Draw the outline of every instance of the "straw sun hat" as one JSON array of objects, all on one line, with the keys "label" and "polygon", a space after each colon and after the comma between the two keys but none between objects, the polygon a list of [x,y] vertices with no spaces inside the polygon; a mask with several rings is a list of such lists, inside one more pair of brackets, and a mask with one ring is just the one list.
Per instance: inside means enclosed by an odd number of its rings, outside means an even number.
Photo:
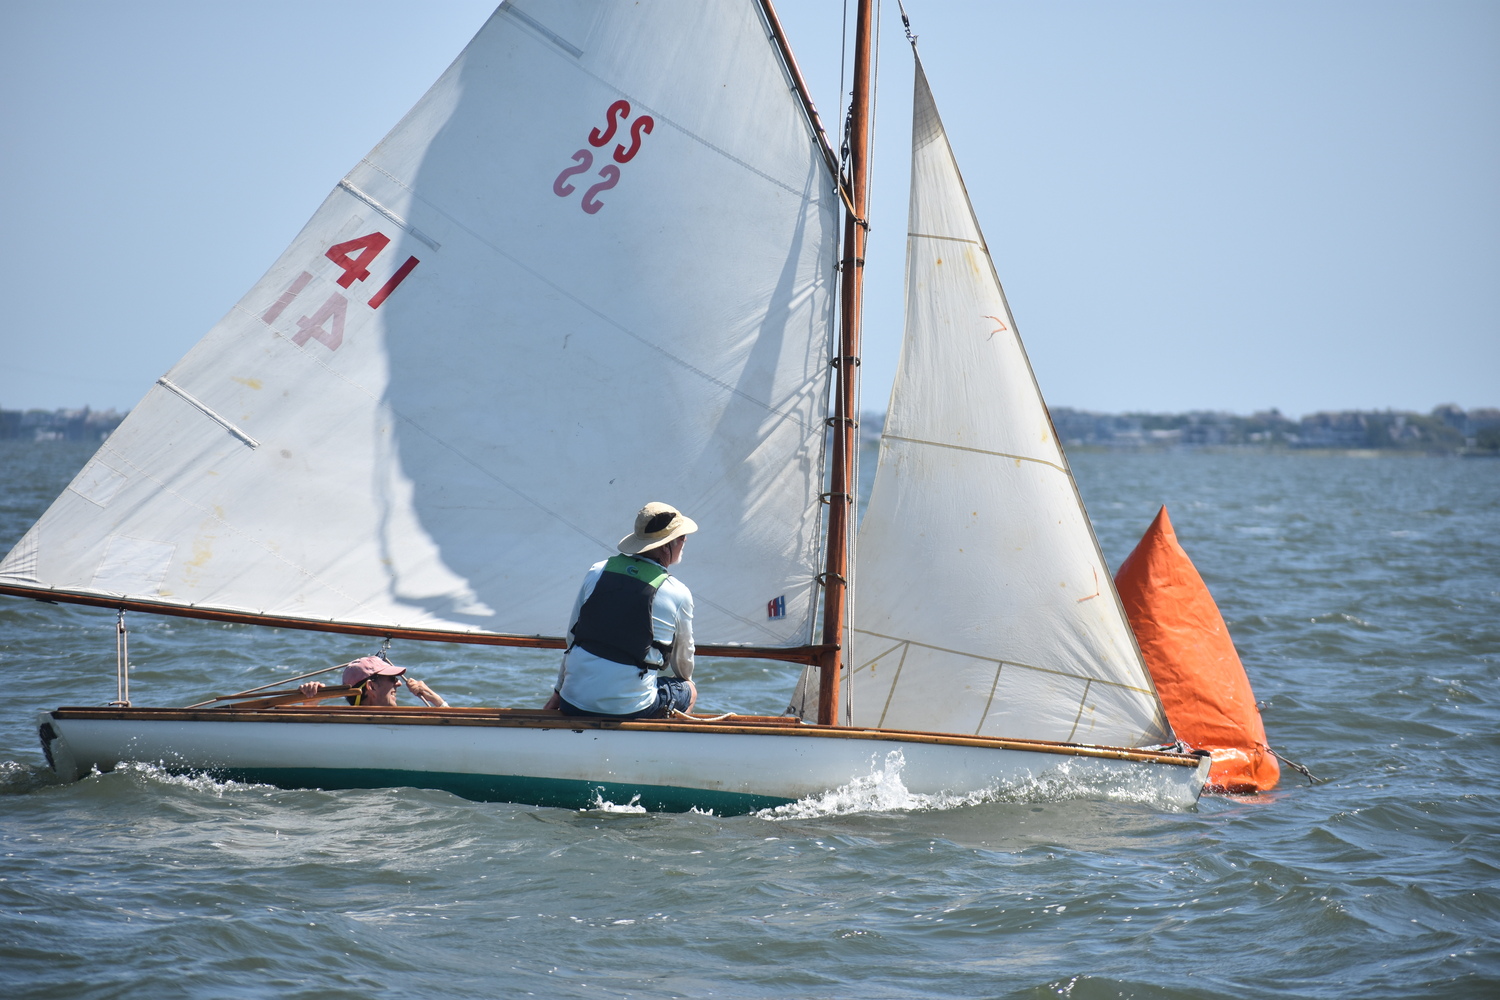
[{"label": "straw sun hat", "polygon": [[634,532],[619,541],[618,548],[622,554],[634,555],[663,545],[677,538],[696,531],[699,526],[668,503],[652,502],[645,505],[636,516]]}]

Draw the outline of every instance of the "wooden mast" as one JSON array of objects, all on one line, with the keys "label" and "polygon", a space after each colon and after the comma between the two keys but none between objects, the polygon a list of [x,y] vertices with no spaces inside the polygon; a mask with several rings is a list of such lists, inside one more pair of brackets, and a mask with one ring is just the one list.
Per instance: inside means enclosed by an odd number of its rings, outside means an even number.
[{"label": "wooden mast", "polygon": [[826,725],[839,724],[839,690],[849,564],[850,532],[855,506],[853,464],[857,442],[856,381],[859,353],[864,254],[868,234],[867,197],[870,74],[873,16],[871,0],[858,0],[853,69],[853,89],[848,122],[848,190],[841,265],[841,324],[839,350],[832,362],[836,370],[830,491],[830,514],[827,541],[823,644],[825,651],[819,658],[820,676],[817,722]]}]

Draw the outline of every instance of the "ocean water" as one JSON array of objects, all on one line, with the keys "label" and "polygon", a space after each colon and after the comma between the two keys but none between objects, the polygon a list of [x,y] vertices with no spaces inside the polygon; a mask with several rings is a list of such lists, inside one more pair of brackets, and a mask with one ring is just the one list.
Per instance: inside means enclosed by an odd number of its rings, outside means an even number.
[{"label": "ocean water", "polygon": [[[1162,502],[1222,607],[1258,695],[1272,744],[1325,780],[1315,786],[1287,767],[1279,790],[1257,798],[1209,796],[1185,812],[1138,801],[1077,802],[1042,788],[963,804],[907,794],[894,760],[835,794],[744,817],[647,814],[622,803],[575,811],[468,801],[424,790],[288,791],[132,766],[62,785],[46,771],[33,727],[36,710],[114,697],[114,614],[0,597],[0,666],[8,694],[0,714],[0,994],[8,998],[459,997],[1468,997],[1500,995],[1500,829],[1492,789],[1500,753],[1500,461],[1259,454],[1076,454],[1073,466],[1111,566],[1119,565]],[[137,703],[179,704],[371,652],[360,640],[131,615],[132,692]],[[554,655],[403,643],[394,655],[456,704],[532,704],[547,694]],[[90,454],[82,445],[0,443],[0,548],[8,549]],[[778,711],[796,679],[793,667],[727,660],[700,664],[703,709]]]}]

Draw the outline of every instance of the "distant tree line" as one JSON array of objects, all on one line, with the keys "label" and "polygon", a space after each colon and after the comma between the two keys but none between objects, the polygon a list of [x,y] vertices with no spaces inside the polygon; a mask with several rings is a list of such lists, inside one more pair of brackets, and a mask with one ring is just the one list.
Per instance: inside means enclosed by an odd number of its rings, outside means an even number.
[{"label": "distant tree line", "polygon": [[1059,407],[1051,410],[1054,427],[1065,445],[1125,449],[1158,448],[1180,446],[1251,446],[1293,449],[1382,450],[1434,453],[1500,453],[1500,409],[1484,408],[1467,411],[1448,403],[1426,414],[1395,410],[1319,412],[1293,420],[1274,409],[1244,416],[1221,412],[1195,411],[1178,414],[1129,413],[1114,415]]},{"label": "distant tree line", "polygon": [[22,411],[0,410],[0,440],[17,440],[38,441],[59,440],[99,442],[105,439],[126,416],[113,410],[95,411],[85,407],[81,409],[62,409],[51,411],[37,409]]},{"label": "distant tree line", "polygon": [[[1059,407],[1050,410],[1057,433],[1067,447],[1089,446],[1119,450],[1209,446],[1353,450],[1373,449],[1435,453],[1500,454],[1500,408],[1481,408],[1467,411],[1449,403],[1424,414],[1394,410],[1319,412],[1294,420],[1273,409],[1246,416],[1210,411],[1193,411],[1177,414],[1145,413],[1110,414]],[[60,440],[100,442],[126,417],[114,410],[94,411],[86,407],[79,409],[0,411],[0,439],[36,441]],[[885,415],[865,412],[860,419],[860,434],[867,443],[878,441]]]}]

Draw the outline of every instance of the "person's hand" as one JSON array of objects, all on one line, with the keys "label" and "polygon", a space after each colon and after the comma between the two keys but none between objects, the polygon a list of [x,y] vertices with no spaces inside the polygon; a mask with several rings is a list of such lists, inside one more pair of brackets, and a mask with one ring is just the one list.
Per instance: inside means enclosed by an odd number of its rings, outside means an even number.
[{"label": "person's hand", "polygon": [[435,707],[447,707],[447,703],[428,686],[424,682],[409,678],[405,678],[407,688],[429,705]]},{"label": "person's hand", "polygon": [[560,692],[554,691],[551,696],[543,707],[543,710],[556,710],[560,708],[561,704]]},{"label": "person's hand", "polygon": [[319,682],[313,681],[300,685],[298,689],[300,693],[306,696],[314,696],[325,686]]}]

